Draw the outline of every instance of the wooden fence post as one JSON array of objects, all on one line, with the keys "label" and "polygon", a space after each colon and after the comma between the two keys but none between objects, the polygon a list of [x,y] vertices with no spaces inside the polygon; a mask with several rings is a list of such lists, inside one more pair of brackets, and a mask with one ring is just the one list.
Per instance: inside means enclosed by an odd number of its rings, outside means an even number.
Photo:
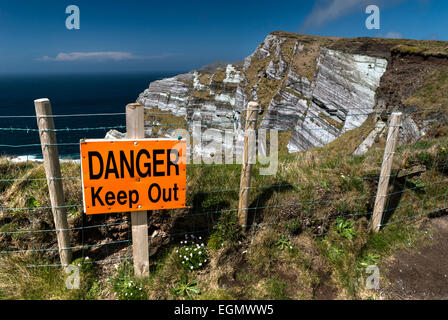
[{"label": "wooden fence post", "polygon": [[391,119],[389,124],[388,135],[385,148],[382,164],[377,193],[375,201],[373,216],[372,221],[372,228],[374,232],[378,232],[380,230],[384,209],[390,177],[393,161],[401,120],[402,112],[395,112],[391,114]]},{"label": "wooden fence post", "polygon": [[70,264],[72,259],[72,255],[65,204],[60,165],[54,123],[51,106],[49,99],[38,99],[34,101],[37,121],[46,175],[56,232],[61,263],[64,267]]},{"label": "wooden fence post", "polygon": [[246,117],[243,158],[242,165],[240,185],[239,200],[238,213],[239,223],[243,230],[246,231],[247,227],[248,210],[252,171],[253,161],[250,160],[255,156],[255,147],[256,143],[255,139],[256,125],[258,114],[258,103],[254,102],[250,102],[247,106]]},{"label": "wooden fence post", "polygon": [[[134,273],[136,277],[141,278],[149,275],[149,257],[148,234],[147,215],[147,211],[136,211],[131,213],[132,238]],[[126,106],[126,126],[127,128],[126,139],[141,139],[145,138],[144,123],[144,105],[137,103],[133,103]]]}]

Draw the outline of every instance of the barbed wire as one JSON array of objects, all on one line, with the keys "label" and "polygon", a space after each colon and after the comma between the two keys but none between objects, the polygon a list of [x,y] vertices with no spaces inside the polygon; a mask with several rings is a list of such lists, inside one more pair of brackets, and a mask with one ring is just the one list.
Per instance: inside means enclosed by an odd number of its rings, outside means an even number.
[{"label": "barbed wire", "polygon": [[[283,116],[279,115],[272,117],[265,117],[253,120],[249,119],[236,119],[225,121],[206,121],[200,120],[196,121],[192,119],[187,121],[184,123],[151,123],[151,126],[184,126],[188,123],[206,125],[231,124],[246,122],[252,122],[287,121],[291,121],[291,119],[321,119],[326,120],[320,115],[299,115],[289,114]],[[122,129],[126,129],[126,126],[122,125],[115,126],[92,127],[72,128],[64,128],[46,129],[28,128],[0,127],[0,131],[14,131],[37,132],[87,131],[99,130]],[[394,113],[396,111],[377,111],[365,108],[369,112],[361,113],[348,113],[344,114],[341,123],[346,120],[343,118],[351,117],[378,115]],[[51,117],[55,118],[62,117],[77,117],[125,115],[125,113],[102,113],[98,114],[77,114],[40,116],[43,117]],[[448,107],[413,109],[399,111],[404,114],[426,113],[430,111],[439,111],[446,110]],[[24,118],[35,117],[37,116],[0,116],[0,118]],[[149,116],[154,115],[166,115],[166,113],[153,113],[149,112]],[[329,113],[328,117],[340,118],[335,114]],[[448,120],[440,119],[438,121],[448,122]],[[376,128],[377,126],[364,127],[365,128]],[[363,108],[358,108],[359,110],[363,110]],[[315,130],[323,130],[319,128]]]},{"label": "barbed wire", "polygon": [[29,132],[60,132],[81,131],[86,131],[103,130],[122,129],[126,129],[126,126],[122,125],[118,125],[120,126],[111,126],[95,127],[73,128],[69,128],[47,129],[25,128],[6,127],[2,128],[0,128],[0,131],[23,131],[28,133]]},{"label": "barbed wire", "polygon": [[[326,190],[333,185],[339,186],[345,181],[357,180],[362,182],[378,180],[384,147],[378,147],[376,151],[361,156],[350,154],[342,156],[322,153],[318,150],[314,150],[310,158],[307,153],[283,157],[279,161],[279,168],[292,162],[300,163],[306,161],[312,164],[328,160],[335,161],[331,173],[326,172],[326,168],[319,168],[319,172],[333,175],[325,178],[323,182],[315,176],[312,181],[299,181],[295,183],[263,183],[263,179],[253,181],[254,185],[249,187],[254,204],[246,210],[254,214],[253,223],[248,224],[248,228],[254,232],[259,227],[286,226],[290,220],[271,222],[267,221],[255,222],[259,214],[273,213],[277,210],[288,210],[292,208],[293,213],[289,217],[308,228],[307,223],[314,219],[314,224],[322,227],[316,235],[321,236],[326,234],[324,225],[335,219],[345,219],[372,216],[373,210],[370,206],[358,207],[353,213],[353,208],[344,208],[345,203],[372,203],[377,195],[373,193],[369,194],[353,195],[348,192],[346,196],[333,199],[326,197],[325,193],[308,199],[301,196],[300,189],[305,187]],[[46,210],[59,209],[76,209],[82,216],[82,226],[74,225],[65,229],[50,228],[9,230],[0,225],[0,237],[13,237],[38,234],[82,231],[81,243],[62,249],[55,247],[47,248],[9,249],[0,251],[0,254],[42,253],[55,252],[66,249],[81,250],[82,256],[90,249],[104,246],[106,259],[97,259],[85,263],[105,263],[132,259],[132,256],[109,259],[108,247],[114,245],[128,245],[132,242],[129,219],[122,217],[123,221],[115,222],[107,222],[106,214],[104,223],[84,224],[87,218],[82,210],[83,203],[74,203],[58,207],[49,206],[7,207],[3,198],[0,213],[20,211],[25,215]],[[393,190],[387,193],[388,203],[385,209],[381,226],[385,227],[394,224],[418,219],[447,209],[447,192],[439,194],[440,189],[448,186],[448,178],[441,175],[438,179],[432,169],[436,169],[435,159],[431,166],[424,168],[430,175],[427,181],[404,187],[400,190]],[[219,195],[220,200],[241,189],[237,186],[230,188],[222,186],[216,189],[207,190],[206,186],[199,185],[199,190],[187,190],[187,212],[170,210],[173,219],[187,219],[191,217],[213,217],[214,221],[222,214],[232,214],[239,211],[232,203],[222,206],[215,204],[204,208],[195,206],[195,198],[204,195]],[[185,121],[185,123],[154,123],[150,121],[146,124],[153,127],[172,126],[189,126],[197,124],[208,126],[242,123],[250,121],[264,122],[270,124],[320,118],[322,115],[289,115],[269,114],[269,110],[264,117],[256,120],[237,119],[222,121]],[[63,132],[83,132],[127,129],[124,125],[94,127],[62,128],[40,130],[35,127],[0,127],[0,131],[5,134],[19,132],[30,134],[36,134],[42,131]],[[339,166],[348,160],[361,157],[367,159],[372,158],[377,167],[371,168],[375,173],[364,176],[348,175],[340,176],[344,170]],[[343,121],[349,117],[362,117],[392,114],[393,110],[382,111],[359,108],[359,113],[336,114],[328,113],[327,117],[337,118]],[[165,237],[173,238],[186,235],[203,234],[207,235],[213,232],[213,225],[203,228],[196,228],[195,219],[191,219],[191,230],[164,233]],[[102,228],[106,229],[107,239],[98,243],[89,243],[90,239],[85,239],[84,231]],[[421,202],[422,207],[410,216],[384,221],[384,216],[406,208],[412,207]],[[83,117],[123,116],[126,113],[97,113],[95,114],[69,114],[47,116],[52,118]],[[109,228],[123,226],[128,228],[127,239],[113,240],[109,235]],[[0,183],[46,181],[47,178],[1,177]],[[447,111],[446,107],[401,110],[402,114],[414,114],[441,111]],[[410,194],[417,199],[390,207],[389,200],[393,197],[406,195]],[[18,148],[43,147],[39,142],[28,144],[0,144],[2,148]],[[192,168],[217,167],[225,167],[225,163],[201,163],[188,164]],[[293,199],[284,203],[278,198],[284,188],[289,188]],[[262,194],[269,189],[276,194],[275,200],[261,201]],[[46,146],[79,146],[78,142],[60,142]],[[80,181],[82,176],[70,176],[57,178],[64,181]],[[435,193],[427,192],[422,199],[417,197],[418,191],[438,188]],[[397,182],[399,171],[394,171],[389,175],[392,186]],[[29,265],[35,267],[61,267],[60,263]],[[394,153],[396,158],[402,155],[408,156],[409,149],[398,150]],[[33,116],[0,116],[0,119],[25,118],[37,118]],[[327,212],[322,216],[314,215],[323,208],[330,208],[331,214]],[[363,130],[377,129],[379,125],[362,125]],[[148,112],[148,117],[167,114]],[[423,204],[430,202],[434,204],[432,210]],[[321,131],[323,128],[311,128],[304,131]],[[280,174],[272,180],[282,180],[284,176]],[[418,148],[410,149],[423,151],[429,148]],[[440,119],[440,123],[447,123],[448,119]],[[280,132],[292,132],[293,129],[285,129]],[[387,130],[391,126],[386,124],[383,130]],[[359,137],[366,137],[366,134],[359,133]],[[344,204],[339,207],[332,206],[339,203]],[[441,170],[445,170],[446,160]],[[26,163],[34,161],[27,158]],[[149,236],[149,242],[154,240]],[[323,186],[324,181],[327,187]]]},{"label": "barbed wire", "polygon": [[[108,116],[122,116],[127,114],[125,113],[91,113],[89,114],[62,114],[56,115],[58,114],[48,115],[42,115],[38,117],[42,118],[54,118],[75,117],[87,117]],[[0,115],[0,119],[5,118],[3,119],[18,118],[36,118],[37,116],[35,115]]]}]

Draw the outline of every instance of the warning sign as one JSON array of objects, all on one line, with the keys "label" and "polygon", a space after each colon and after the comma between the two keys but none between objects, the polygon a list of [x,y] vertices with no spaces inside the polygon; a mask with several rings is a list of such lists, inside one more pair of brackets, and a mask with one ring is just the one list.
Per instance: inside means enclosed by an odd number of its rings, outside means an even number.
[{"label": "warning sign", "polygon": [[181,140],[161,139],[141,139],[137,140],[82,140],[80,144],[84,213],[93,214],[179,208],[185,207],[186,191],[186,142]]}]

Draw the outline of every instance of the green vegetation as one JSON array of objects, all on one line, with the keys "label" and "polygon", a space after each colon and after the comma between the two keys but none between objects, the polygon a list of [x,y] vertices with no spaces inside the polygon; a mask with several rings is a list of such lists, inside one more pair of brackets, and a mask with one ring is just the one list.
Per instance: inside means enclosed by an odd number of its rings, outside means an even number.
[{"label": "green vegetation", "polygon": [[352,240],[356,235],[356,229],[355,231],[353,227],[354,225],[354,221],[348,221],[340,218],[336,220],[336,229],[339,234],[343,237],[347,239]]},{"label": "green vegetation", "polygon": [[287,248],[291,250],[293,249],[293,248],[290,242],[289,238],[282,234],[280,238],[276,243],[280,250],[285,250],[283,249]]},{"label": "green vegetation", "polygon": [[[369,232],[369,215],[376,192],[376,183],[383,155],[384,140],[380,140],[367,154],[361,157],[350,156],[356,144],[368,133],[368,126],[353,130],[327,146],[291,155],[281,155],[277,172],[272,176],[260,176],[260,164],[254,165],[250,197],[249,224],[253,226],[244,235],[239,227],[236,213],[241,165],[192,165],[188,167],[187,188],[187,209],[179,212],[172,210],[166,223],[181,228],[170,232],[182,235],[191,231],[207,230],[194,242],[181,243],[176,239],[164,243],[151,258],[151,270],[149,279],[138,280],[134,278],[131,262],[125,262],[116,265],[95,263],[92,258],[77,258],[73,264],[80,267],[81,287],[71,291],[64,286],[68,276],[58,267],[27,267],[31,265],[58,264],[57,256],[42,252],[30,254],[0,254],[0,295],[6,299],[288,299],[322,299],[321,292],[331,292],[331,298],[357,298],[376,297],[365,290],[366,267],[373,264],[380,265],[401,248],[413,248],[428,240],[428,234],[420,229],[416,217],[446,206],[448,182],[446,168],[448,140],[445,136],[434,138],[428,136],[414,144],[401,146],[397,151],[393,166],[393,175],[401,170],[424,165],[426,170],[402,183],[396,178],[391,178],[391,186],[400,197],[392,202],[383,220],[385,226],[377,235]],[[32,248],[49,248],[55,244],[55,235],[51,233],[13,233],[22,230],[51,229],[53,225],[51,211],[42,207],[50,205],[42,164],[29,162],[25,168],[2,160],[0,167],[9,178],[19,180],[3,185],[2,202],[5,207],[30,208],[38,212],[43,225],[37,224],[28,210],[3,211],[0,221],[0,250],[26,250]],[[80,181],[76,179],[64,180],[66,202],[74,205],[81,203]],[[74,163],[62,163],[63,176],[72,177],[79,175],[79,166]],[[77,207],[69,219],[70,227],[81,227],[83,221]],[[74,246],[79,245],[80,237],[73,237]]]},{"label": "green vegetation", "polygon": [[198,99],[199,99],[206,101],[210,101],[214,100],[213,96],[211,95],[209,90],[195,90],[192,92],[192,96]]},{"label": "green vegetation", "polygon": [[73,273],[65,273],[61,268],[52,266],[43,266],[48,265],[48,261],[41,260],[41,258],[31,255],[3,255],[0,258],[0,290],[5,299],[47,300],[72,299],[98,299],[98,284],[96,280],[98,277],[96,266],[92,264],[84,264],[79,260],[75,260],[72,265],[79,266],[79,275],[80,277],[79,288],[69,289],[66,285]]},{"label": "green vegetation", "polygon": [[176,129],[187,129],[187,124],[185,118],[175,116],[171,112],[167,111],[163,111],[156,107],[149,110],[145,109],[145,121],[147,121],[158,124],[162,124],[159,126],[152,126],[152,137],[156,137],[161,135],[161,130],[165,130],[170,127],[174,127]]},{"label": "green vegetation", "polygon": [[236,242],[241,239],[242,235],[241,233],[241,229],[238,223],[238,219],[237,215],[233,214],[222,214],[213,229],[213,231],[209,238],[208,245],[211,249],[216,250],[226,245],[238,243]]},{"label": "green vegetation", "polygon": [[416,93],[406,100],[406,103],[410,105],[417,105],[422,106],[425,108],[429,108],[446,105],[448,101],[448,95],[446,92],[448,88],[448,67],[442,66],[429,74],[425,77],[423,87],[419,90]]},{"label": "green vegetation", "polygon": [[[71,276],[58,267],[36,266],[59,264],[57,254],[49,249],[56,247],[55,232],[28,232],[54,229],[44,169],[40,163],[16,163],[0,158],[0,250],[9,252],[0,254],[0,299],[321,299],[322,292],[330,294],[329,298],[377,298],[364,287],[365,267],[383,264],[400,249],[412,249],[430,240],[420,223],[431,212],[446,207],[448,183],[448,144],[445,112],[434,114],[434,108],[446,107],[448,100],[448,68],[442,64],[427,73],[415,92],[403,104],[407,106],[420,106],[422,119],[429,114],[435,119],[424,138],[413,144],[399,147],[395,156],[383,229],[378,234],[369,232],[370,214],[373,208],[385,141],[384,137],[379,139],[367,154],[358,157],[351,155],[376,124],[374,115],[369,116],[363,125],[325,146],[294,154],[288,154],[287,147],[292,131],[279,133],[279,165],[275,176],[262,176],[259,163],[254,166],[249,201],[249,230],[244,234],[239,226],[237,214],[241,165],[189,165],[187,173],[187,209],[153,212],[154,228],[162,228],[166,238],[150,235],[153,246],[149,278],[141,280],[134,278],[132,262],[102,263],[81,255],[81,250],[74,250],[73,266],[79,267],[81,278],[80,289],[68,290],[65,282]],[[282,59],[290,65],[291,70],[311,81],[314,76],[317,57],[322,47],[351,52],[364,52],[381,57],[389,57],[390,53],[438,58],[447,57],[447,42],[394,39],[347,39],[309,36],[283,32],[273,32],[282,38],[281,49]],[[82,217],[79,166],[75,163],[62,163],[62,175],[74,178],[63,180],[70,227],[74,247],[85,245],[85,236],[96,244],[107,234],[108,238],[120,240],[117,229],[86,230],[79,232],[86,220],[92,225],[100,225],[106,220],[96,217]],[[258,101],[264,110],[260,117],[264,116],[270,103],[285,84],[285,79],[269,79],[263,75],[275,55],[272,51],[270,56],[263,59],[253,56],[245,74],[247,81],[246,92],[249,96],[253,87],[258,86]],[[187,120],[157,108],[145,111],[145,120],[154,123],[152,137],[162,135],[168,127],[187,129]],[[214,85],[217,94],[228,88],[235,89],[235,84],[224,84],[225,70],[220,68],[214,74],[200,73],[199,82],[204,85]],[[114,249],[82,248],[104,258],[122,258],[127,248]],[[398,177],[399,172],[424,165],[422,172],[405,179]],[[195,90],[191,97],[203,100],[212,99],[208,90]],[[342,129],[342,123],[322,114],[318,115],[337,128]],[[192,232],[201,232],[201,238],[183,240],[177,239]],[[301,54],[292,54],[297,42],[303,45]],[[290,89],[284,89],[300,98],[305,99]]]},{"label": "green vegetation", "polygon": [[111,282],[114,295],[120,300],[145,300],[149,297],[146,289],[144,291],[144,286],[142,281],[136,279],[133,274],[133,268],[131,264],[127,261],[121,264]]},{"label": "green vegetation", "polygon": [[425,56],[433,56],[448,57],[448,53],[445,48],[446,48],[446,43],[442,42],[422,42],[412,41],[407,40],[408,44],[400,44],[392,48],[391,51],[400,53],[405,54],[415,54]]},{"label": "green vegetation", "polygon": [[205,247],[203,242],[201,242],[201,237],[197,241],[193,240],[187,241],[189,240],[181,241],[182,246],[175,251],[178,255],[178,262],[181,263],[183,268],[187,271],[202,269],[207,262],[208,256],[208,248]]},{"label": "green vegetation", "polygon": [[278,300],[291,300],[291,299],[285,292],[286,286],[287,286],[285,282],[281,280],[277,277],[269,279],[268,279],[265,284],[265,288],[264,288],[267,293],[266,296],[267,299]]},{"label": "green vegetation", "polygon": [[176,296],[182,296],[192,300],[194,299],[194,296],[200,294],[200,292],[197,288],[198,281],[196,280],[189,282],[187,277],[186,274],[182,274],[182,279],[181,281],[177,283],[177,285],[173,290],[173,291]]},{"label": "green vegetation", "polygon": [[222,83],[226,77],[226,73],[224,69],[222,68],[218,68],[214,74],[212,78],[212,81],[218,83]]},{"label": "green vegetation", "polygon": [[209,73],[202,73],[199,77],[199,82],[203,85],[208,86],[210,85],[211,77],[212,75]]},{"label": "green vegetation", "polygon": [[322,113],[320,113],[319,116],[319,118],[321,118],[325,120],[332,126],[340,130],[344,127],[344,122],[342,121],[338,121],[333,118]]}]

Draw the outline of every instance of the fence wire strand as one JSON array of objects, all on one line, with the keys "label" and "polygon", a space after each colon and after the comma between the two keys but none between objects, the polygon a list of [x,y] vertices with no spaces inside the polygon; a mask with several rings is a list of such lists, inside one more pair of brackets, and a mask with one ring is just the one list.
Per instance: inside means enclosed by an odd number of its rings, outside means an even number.
[{"label": "fence wire strand", "polygon": [[[380,174],[384,146],[377,146],[363,156],[334,154],[321,150],[306,151],[282,156],[279,160],[279,169],[274,177],[266,178],[256,175],[249,189],[251,197],[248,211],[251,218],[247,225],[252,238],[260,228],[287,228],[292,223],[303,226],[303,230],[312,231],[318,236],[326,236],[332,221],[339,219],[371,218],[376,195],[376,189]],[[2,197],[0,205],[0,258],[5,255],[35,253],[48,254],[53,252],[49,263],[29,265],[33,267],[60,267],[55,255],[59,250],[53,237],[45,247],[32,247],[44,243],[37,240],[46,235],[68,230],[72,238],[72,247],[62,249],[73,249],[81,258],[95,256],[94,260],[85,263],[115,263],[132,259],[129,255],[115,257],[114,253],[128,248],[132,242],[129,214],[115,214],[98,217],[86,216],[82,211],[83,206],[80,185],[81,175],[78,168],[78,172],[61,177],[62,183],[77,187],[74,198],[78,200],[57,208],[42,202],[27,206]],[[394,169],[390,175],[389,189],[381,223],[382,227],[404,222],[412,221],[447,211],[448,183],[448,147],[447,140],[429,141],[421,140],[409,145],[399,146],[394,153]],[[203,162],[188,164],[188,180],[193,187],[187,190],[187,209],[155,212],[150,215],[167,214],[178,221],[189,220],[185,229],[164,232],[164,236],[172,240],[190,235],[210,235],[223,215],[236,214],[238,210],[239,179],[230,177],[241,171],[238,161],[231,165],[216,163],[207,164]],[[5,222],[19,214],[27,217],[30,221],[39,217],[51,217],[51,209],[65,209],[73,215],[70,227],[65,229],[29,225],[23,228],[17,228]],[[50,130],[40,130],[36,127],[0,127],[2,134],[26,134],[34,137],[37,142],[40,131],[87,133],[93,131],[126,130],[124,124],[93,127],[61,127]],[[287,122],[292,123],[323,118],[319,115],[281,115],[268,113],[256,121],[263,129]],[[3,170],[0,182],[2,192],[17,185],[37,184],[41,188],[45,188],[47,178],[39,176],[11,176]],[[242,126],[249,120],[239,119],[230,119],[222,121],[186,121],[182,123],[160,123],[149,121],[145,125],[157,128],[201,125],[206,127],[238,124]],[[362,110],[342,115],[328,114],[342,123],[349,117],[370,117],[374,115],[390,115],[393,111]],[[50,116],[54,118],[124,116],[126,113],[100,113],[96,114],[63,114]],[[350,166],[359,162],[370,164],[372,171],[367,175],[358,176],[350,171]],[[405,110],[402,114],[413,116],[430,112],[446,111],[447,107],[420,109],[416,107]],[[6,150],[5,155],[11,149],[42,147],[40,143],[27,143],[13,144],[8,142],[0,145]],[[26,154],[26,159],[15,163],[26,163],[23,172],[28,173],[39,165],[38,159],[32,159]],[[425,170],[416,175],[400,176],[401,172],[418,165],[425,165]],[[79,141],[59,141],[46,146],[70,147],[79,146]],[[0,116],[0,119],[19,119],[36,118],[36,116],[13,116]],[[366,125],[362,127],[369,132],[378,128],[378,125]],[[149,234],[150,247],[156,243],[155,234]],[[75,153],[71,163],[78,165],[80,155]],[[282,131],[290,135],[297,125],[292,125],[291,129]],[[332,195],[333,190],[339,190],[338,196],[345,194],[342,198]],[[415,163],[403,165],[399,163],[409,159]],[[322,128],[310,128],[308,132],[323,130]],[[150,112],[151,116],[167,114]],[[229,181],[234,182],[234,187],[225,184]],[[361,142],[367,137],[360,133]],[[372,191],[365,191],[370,183]],[[241,114],[246,110],[242,109],[237,112]],[[212,171],[214,176],[206,177]],[[101,254],[95,251],[104,249]],[[254,171],[260,169],[256,164]],[[386,125],[385,132],[391,127]],[[13,246],[11,239],[15,239]]]}]

